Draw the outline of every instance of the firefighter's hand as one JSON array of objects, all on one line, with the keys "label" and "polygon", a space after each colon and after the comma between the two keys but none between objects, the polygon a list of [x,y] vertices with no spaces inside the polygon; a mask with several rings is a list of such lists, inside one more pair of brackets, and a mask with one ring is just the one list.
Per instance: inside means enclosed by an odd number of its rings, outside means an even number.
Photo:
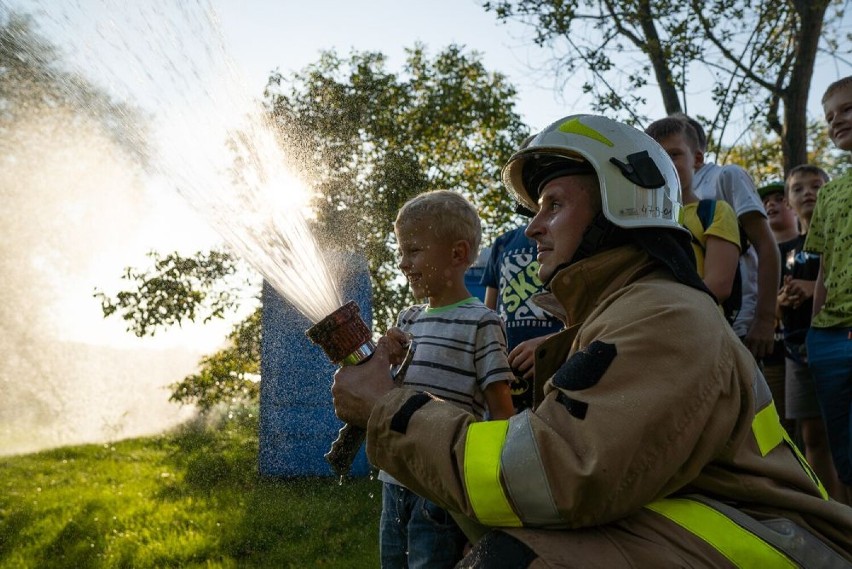
[{"label": "firefighter's hand", "polygon": [[332,394],[335,412],[338,418],[345,422],[365,429],[371,413],[377,401],[394,387],[390,371],[389,353],[397,342],[384,336],[378,343],[375,351],[370,359],[360,364],[341,367],[335,374],[332,386]]}]

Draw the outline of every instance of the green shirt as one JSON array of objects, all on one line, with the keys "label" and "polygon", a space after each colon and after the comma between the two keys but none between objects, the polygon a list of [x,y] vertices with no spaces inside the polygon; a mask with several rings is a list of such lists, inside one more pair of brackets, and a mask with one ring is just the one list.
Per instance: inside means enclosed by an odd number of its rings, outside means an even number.
[{"label": "green shirt", "polygon": [[814,318],[811,325],[817,328],[842,327],[852,326],[852,172],[827,184],[820,189],[804,248],[808,251],[822,254],[824,284],[827,292],[824,306]]}]

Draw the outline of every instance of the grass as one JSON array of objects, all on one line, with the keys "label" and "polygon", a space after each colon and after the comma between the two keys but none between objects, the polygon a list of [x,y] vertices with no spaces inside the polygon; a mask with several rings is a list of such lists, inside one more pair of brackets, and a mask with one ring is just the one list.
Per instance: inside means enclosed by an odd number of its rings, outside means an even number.
[{"label": "grass", "polygon": [[268,479],[257,476],[257,422],[249,413],[215,425],[194,423],[167,434],[100,445],[71,446],[28,455],[0,458],[0,568],[202,567],[314,567],[339,568],[378,567],[378,524],[381,489],[379,481],[363,478],[340,483],[333,478]]}]

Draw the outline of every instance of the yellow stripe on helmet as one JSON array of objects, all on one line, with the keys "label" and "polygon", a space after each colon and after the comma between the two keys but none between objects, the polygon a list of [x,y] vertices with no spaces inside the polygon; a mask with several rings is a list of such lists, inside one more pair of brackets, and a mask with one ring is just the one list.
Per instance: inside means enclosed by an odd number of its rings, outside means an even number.
[{"label": "yellow stripe on helmet", "polygon": [[577,118],[574,118],[565,122],[559,126],[559,131],[567,133],[575,134],[595,140],[604,144],[609,147],[614,147],[614,143],[599,132],[584,124]]}]

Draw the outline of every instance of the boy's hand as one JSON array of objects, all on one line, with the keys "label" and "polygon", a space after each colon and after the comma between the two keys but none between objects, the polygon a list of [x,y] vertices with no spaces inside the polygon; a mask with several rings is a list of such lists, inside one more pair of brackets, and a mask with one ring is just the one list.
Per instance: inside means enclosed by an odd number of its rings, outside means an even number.
[{"label": "boy's hand", "polygon": [[379,345],[384,344],[387,351],[390,365],[400,365],[404,359],[409,345],[411,341],[411,336],[397,327],[393,327],[387,330],[387,334],[378,340]]},{"label": "boy's hand", "polygon": [[508,361],[515,374],[527,380],[531,380],[534,378],[535,354],[537,347],[546,340],[550,336],[541,336],[524,341],[517,345],[508,355]]},{"label": "boy's hand", "polygon": [[774,346],[774,340],[775,322],[773,313],[772,318],[767,318],[756,315],[755,316],[750,326],[744,342],[746,346],[757,359],[765,357],[772,354]]},{"label": "boy's hand", "polygon": [[357,365],[343,366],[334,374],[334,379],[331,390],[336,416],[345,422],[362,428],[366,428],[370,415],[375,404],[380,398],[394,388],[390,372],[389,345],[393,342],[382,337],[379,341],[370,359]]},{"label": "boy's hand", "polygon": [[780,288],[777,299],[778,306],[788,307],[792,307],[793,303],[788,286],[792,278],[788,275],[784,277],[784,285]]},{"label": "boy's hand", "polygon": [[813,297],[815,281],[810,281],[799,279],[790,279],[785,285],[785,291],[792,307],[796,308],[808,299]]}]

